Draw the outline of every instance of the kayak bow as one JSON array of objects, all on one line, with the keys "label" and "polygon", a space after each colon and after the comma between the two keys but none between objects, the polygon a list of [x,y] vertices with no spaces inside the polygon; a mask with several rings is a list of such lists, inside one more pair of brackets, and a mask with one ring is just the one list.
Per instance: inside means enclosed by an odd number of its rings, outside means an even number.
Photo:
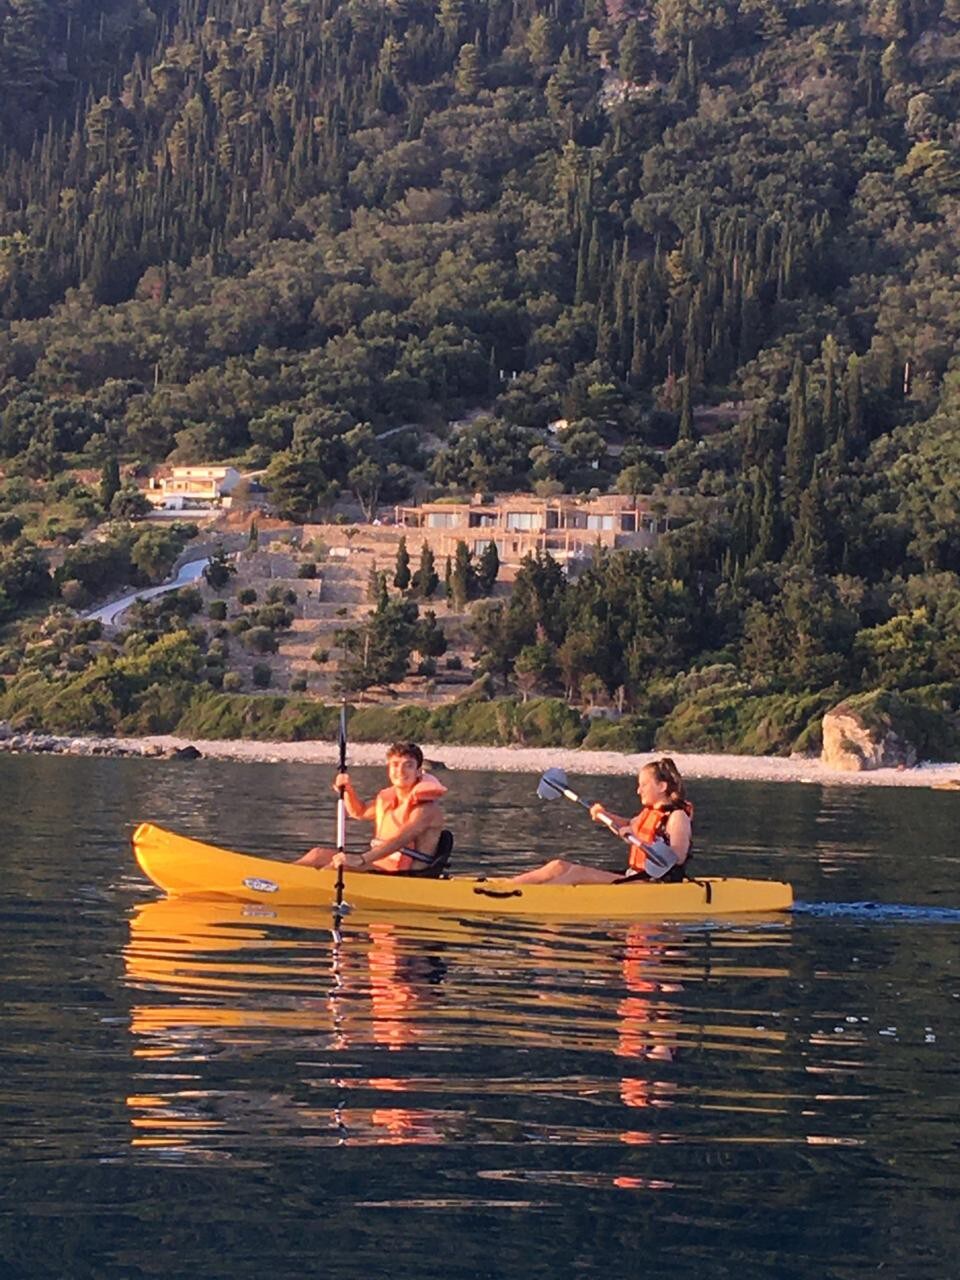
[{"label": "kayak bow", "polygon": [[[443,879],[349,872],[344,877],[345,895],[354,907],[378,911],[422,911],[452,915],[505,915],[593,920],[641,918],[706,917],[789,910],[793,901],[792,886],[782,882],[712,877],[667,884],[657,883],[585,885],[518,884],[506,878],[458,877]],[[336,872],[236,853],[173,833],[150,823],[141,823],[133,834],[134,851],[141,869],[157,886],[172,896],[220,896],[269,904],[328,908],[336,882]]]}]

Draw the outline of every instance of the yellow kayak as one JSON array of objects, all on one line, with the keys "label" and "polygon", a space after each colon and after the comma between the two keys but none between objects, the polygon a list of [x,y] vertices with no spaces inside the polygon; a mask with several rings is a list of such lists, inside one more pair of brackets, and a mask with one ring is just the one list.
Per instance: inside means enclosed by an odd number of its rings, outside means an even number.
[{"label": "yellow kayak", "polygon": [[[569,886],[518,884],[508,879],[474,877],[430,878],[348,872],[344,876],[344,901],[352,907],[370,911],[421,911],[454,915],[517,916],[593,920],[631,919],[641,917],[709,917],[790,910],[794,900],[789,883],[707,876],[674,884],[643,883]],[[272,905],[332,908],[337,873],[233,852],[179,835],[144,822],[133,833],[134,852],[141,869],[160,888],[172,896],[220,896]]]}]

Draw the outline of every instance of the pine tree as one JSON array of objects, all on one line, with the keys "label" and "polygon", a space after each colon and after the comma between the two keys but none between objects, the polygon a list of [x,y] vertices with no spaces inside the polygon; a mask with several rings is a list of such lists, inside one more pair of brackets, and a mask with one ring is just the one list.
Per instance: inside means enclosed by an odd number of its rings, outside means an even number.
[{"label": "pine tree", "polygon": [[367,601],[377,607],[386,591],[386,574],[378,571],[374,562],[369,569],[366,593]]},{"label": "pine tree", "polygon": [[476,45],[471,43],[466,43],[460,47],[455,74],[455,84],[458,94],[467,99],[473,99],[483,85],[483,70],[480,52]]},{"label": "pine tree", "polygon": [[557,45],[557,29],[554,21],[548,14],[538,14],[533,19],[529,27],[525,43],[533,65],[539,69],[543,69],[551,65],[555,61]]},{"label": "pine tree", "polygon": [[632,19],[627,25],[620,43],[619,52],[619,71],[622,78],[631,81],[638,81],[642,75],[645,50],[644,39],[638,22]]}]

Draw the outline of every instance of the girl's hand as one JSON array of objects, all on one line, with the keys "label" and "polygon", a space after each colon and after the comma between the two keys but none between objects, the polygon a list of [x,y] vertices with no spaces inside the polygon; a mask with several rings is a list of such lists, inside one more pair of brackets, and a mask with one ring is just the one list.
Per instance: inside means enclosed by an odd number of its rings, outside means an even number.
[{"label": "girl's hand", "polygon": [[604,807],[601,803],[597,802],[590,806],[589,812],[592,819],[596,822],[604,822],[604,817],[608,816]]},{"label": "girl's hand", "polygon": [[345,790],[350,789],[352,785],[350,779],[348,771],[336,775],[333,785],[333,790],[339,794],[341,788]]}]

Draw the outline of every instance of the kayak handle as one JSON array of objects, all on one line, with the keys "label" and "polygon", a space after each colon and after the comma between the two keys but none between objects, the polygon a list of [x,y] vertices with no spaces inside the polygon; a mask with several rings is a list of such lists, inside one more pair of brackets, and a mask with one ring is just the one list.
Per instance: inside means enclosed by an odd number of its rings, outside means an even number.
[{"label": "kayak handle", "polygon": [[488,897],[496,899],[503,899],[523,896],[522,890],[518,889],[500,891],[478,887],[475,886],[473,890],[474,894]]}]

